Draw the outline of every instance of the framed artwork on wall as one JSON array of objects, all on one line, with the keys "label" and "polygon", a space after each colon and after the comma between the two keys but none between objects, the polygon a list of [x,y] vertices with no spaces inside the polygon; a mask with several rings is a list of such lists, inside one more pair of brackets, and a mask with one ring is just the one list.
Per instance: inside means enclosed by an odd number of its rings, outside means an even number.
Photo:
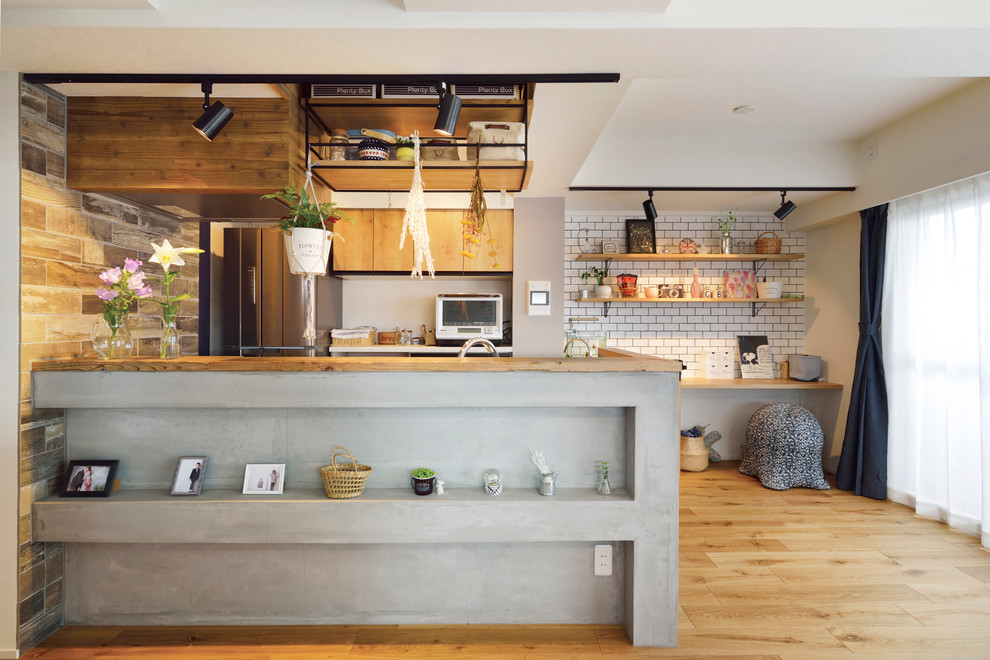
[{"label": "framed artwork on wall", "polygon": [[118,460],[91,459],[87,460],[72,460],[67,467],[60,496],[65,497],[108,497],[113,486],[113,482],[119,462]]},{"label": "framed artwork on wall", "polygon": [[627,249],[628,253],[656,253],[656,247],[655,226],[653,221],[641,219],[627,219],[626,225]]}]

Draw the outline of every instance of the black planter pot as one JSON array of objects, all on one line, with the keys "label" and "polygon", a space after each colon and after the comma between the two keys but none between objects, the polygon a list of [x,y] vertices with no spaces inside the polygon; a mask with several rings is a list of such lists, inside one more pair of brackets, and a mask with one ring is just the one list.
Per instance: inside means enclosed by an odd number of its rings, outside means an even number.
[{"label": "black planter pot", "polygon": [[424,479],[412,477],[412,485],[415,495],[425,496],[433,494],[436,477],[434,476],[429,478]]}]

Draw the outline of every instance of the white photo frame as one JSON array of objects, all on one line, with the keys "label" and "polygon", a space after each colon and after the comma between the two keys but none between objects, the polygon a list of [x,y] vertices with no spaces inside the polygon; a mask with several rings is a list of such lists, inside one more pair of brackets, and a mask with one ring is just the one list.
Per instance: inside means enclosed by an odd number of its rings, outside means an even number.
[{"label": "white photo frame", "polygon": [[201,491],[204,479],[208,456],[183,456],[178,459],[171,489],[170,494],[174,496],[188,495],[197,497]]},{"label": "white photo frame", "polygon": [[264,494],[271,495],[283,493],[285,472],[285,464],[246,464],[242,494]]}]

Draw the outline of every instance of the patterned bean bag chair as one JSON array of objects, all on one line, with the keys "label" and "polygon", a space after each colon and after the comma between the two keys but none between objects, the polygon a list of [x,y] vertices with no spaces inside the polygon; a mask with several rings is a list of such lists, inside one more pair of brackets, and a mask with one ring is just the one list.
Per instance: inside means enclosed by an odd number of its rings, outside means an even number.
[{"label": "patterned bean bag chair", "polygon": [[741,473],[758,478],[765,487],[776,490],[784,490],[794,487],[806,487],[816,489],[830,489],[822,470],[822,456],[824,436],[820,423],[810,411],[794,404],[781,402],[761,406],[751,417],[747,426],[746,436],[747,448],[739,469]]}]

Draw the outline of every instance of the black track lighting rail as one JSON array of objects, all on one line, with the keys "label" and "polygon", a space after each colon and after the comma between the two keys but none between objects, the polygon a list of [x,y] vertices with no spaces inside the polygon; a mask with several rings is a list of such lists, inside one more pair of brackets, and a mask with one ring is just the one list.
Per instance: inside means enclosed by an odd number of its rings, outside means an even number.
[{"label": "black track lighting rail", "polygon": [[572,186],[567,189],[573,192],[597,191],[606,192],[635,192],[639,191],[668,192],[779,192],[783,190],[790,192],[847,192],[856,190],[855,186],[843,187],[795,187],[785,186],[763,187],[708,187],[620,186]]},{"label": "black track lighting rail", "polygon": [[556,73],[534,74],[351,74],[223,74],[212,73],[190,74],[114,73],[24,73],[24,81],[36,84],[100,83],[107,84],[173,84],[200,83],[206,79],[214,84],[379,84],[412,85],[435,84],[439,79],[451,84],[471,84],[496,85],[550,83],[614,83],[619,81],[620,73]]}]

